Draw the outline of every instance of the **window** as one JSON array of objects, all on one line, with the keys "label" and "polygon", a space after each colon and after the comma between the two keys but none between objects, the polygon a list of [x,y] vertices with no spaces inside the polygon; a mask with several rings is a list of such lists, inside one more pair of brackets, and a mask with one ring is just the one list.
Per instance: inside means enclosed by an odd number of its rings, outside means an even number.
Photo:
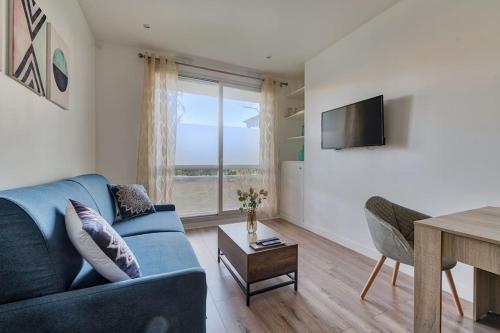
[{"label": "window", "polygon": [[[237,189],[253,186],[257,187],[257,175],[259,163],[259,142],[260,138],[259,123],[259,92],[226,86],[221,83],[181,78],[179,82],[178,112],[179,118],[176,145],[176,174],[173,190],[173,200],[180,216],[186,217],[219,214],[225,212],[237,210],[240,206],[236,196]],[[221,183],[219,177],[219,170],[223,170]]]}]

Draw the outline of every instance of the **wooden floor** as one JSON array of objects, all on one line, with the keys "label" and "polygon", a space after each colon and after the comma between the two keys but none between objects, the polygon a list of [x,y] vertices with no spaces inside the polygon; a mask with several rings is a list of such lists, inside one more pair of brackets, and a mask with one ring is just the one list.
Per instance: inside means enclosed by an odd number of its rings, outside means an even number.
[{"label": "wooden floor", "polygon": [[[283,220],[272,220],[264,223],[280,233],[286,238],[299,244],[299,292],[295,294],[292,286],[279,289],[253,297],[250,308],[246,306],[244,294],[222,263],[217,264],[217,227],[187,230],[187,234],[202,266],[206,269],[208,289],[207,306],[207,332],[214,332],[401,332],[412,331],[413,315],[413,278],[400,272],[396,288],[391,286],[391,277],[392,271],[388,266],[382,269],[364,301],[360,301],[359,294],[374,265],[375,261],[287,222]],[[482,324],[471,321],[472,309],[471,304],[463,300],[465,317],[461,318],[456,315],[453,300],[449,294],[443,293],[443,332],[498,332],[496,320]]]}]

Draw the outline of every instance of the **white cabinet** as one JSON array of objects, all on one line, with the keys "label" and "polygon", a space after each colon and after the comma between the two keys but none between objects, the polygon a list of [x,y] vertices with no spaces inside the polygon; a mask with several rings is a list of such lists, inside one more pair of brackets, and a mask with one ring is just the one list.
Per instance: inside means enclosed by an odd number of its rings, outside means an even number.
[{"label": "white cabinet", "polygon": [[303,194],[304,190],[304,177],[303,172],[304,162],[300,161],[283,161],[281,167],[281,191],[280,214],[283,219],[298,225],[303,225],[303,214],[304,198]]}]

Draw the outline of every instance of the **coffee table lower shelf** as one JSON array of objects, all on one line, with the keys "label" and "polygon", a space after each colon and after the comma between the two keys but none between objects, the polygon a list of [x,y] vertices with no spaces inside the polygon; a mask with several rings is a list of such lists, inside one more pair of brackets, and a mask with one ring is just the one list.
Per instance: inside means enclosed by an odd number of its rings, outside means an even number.
[{"label": "coffee table lower shelf", "polygon": [[[229,261],[226,259],[221,259],[224,255],[220,249],[218,249],[218,263],[222,262],[228,270],[242,290],[246,297],[246,305],[250,307],[250,297],[266,292],[287,286],[293,284],[295,292],[299,291],[298,290],[298,271],[292,271],[288,273],[282,274],[251,282],[247,282],[243,283],[236,273],[228,263]],[[252,291],[250,290],[251,284],[253,284],[281,276],[286,276],[291,280],[272,285],[267,287]]]}]

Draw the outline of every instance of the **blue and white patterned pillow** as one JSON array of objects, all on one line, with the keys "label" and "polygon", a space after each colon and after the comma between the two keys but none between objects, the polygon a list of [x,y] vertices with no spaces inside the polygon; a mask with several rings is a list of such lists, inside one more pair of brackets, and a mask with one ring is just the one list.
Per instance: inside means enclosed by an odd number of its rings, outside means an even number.
[{"label": "blue and white patterned pillow", "polygon": [[94,268],[99,273],[108,280],[113,282],[137,278],[141,276],[140,267],[135,256],[123,239],[99,213],[79,202],[70,200],[66,208],[65,222],[68,235],[74,246],[79,252]]},{"label": "blue and white patterned pillow", "polygon": [[116,220],[124,220],[157,212],[156,211],[154,205],[149,198],[143,185],[136,184],[120,185],[108,184],[108,187],[114,198],[117,208],[117,216]]}]

